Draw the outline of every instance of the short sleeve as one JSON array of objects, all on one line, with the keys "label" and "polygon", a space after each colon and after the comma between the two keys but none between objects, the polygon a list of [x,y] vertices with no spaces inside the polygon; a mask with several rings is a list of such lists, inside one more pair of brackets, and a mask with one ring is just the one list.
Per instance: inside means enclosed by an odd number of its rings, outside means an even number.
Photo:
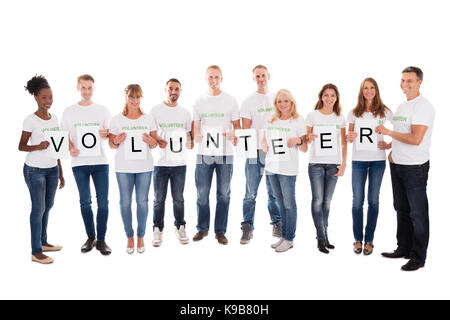
[{"label": "short sleeve", "polygon": [[245,99],[242,104],[241,106],[240,115],[241,118],[246,118],[252,120],[252,117],[250,109],[250,104],[248,103],[248,99]]},{"label": "short sleeve", "polygon": [[344,115],[341,115],[339,120],[340,124],[341,129],[342,128],[346,128],[346,119]]},{"label": "short sleeve", "polygon": [[313,112],[311,112],[307,115],[306,120],[306,125],[310,127],[313,127],[314,125]]},{"label": "short sleeve", "polygon": [[102,125],[104,129],[108,129],[110,128],[111,116],[111,115],[108,109],[105,106],[104,111],[104,117]]},{"label": "short sleeve", "polygon": [[231,114],[231,120],[233,121],[240,120],[240,116],[239,107],[237,100],[233,97],[231,100],[231,107],[232,105]]},{"label": "short sleeve", "polygon": [[29,132],[33,132],[33,122],[32,122],[30,117],[28,117],[24,119],[23,124],[23,131]]},{"label": "short sleeve", "polygon": [[385,113],[386,119],[387,121],[392,122],[393,116],[393,114],[391,110],[386,109],[386,115]]},{"label": "short sleeve", "polygon": [[64,111],[61,119],[61,130],[70,130],[69,124],[67,119],[67,115],[66,111]]},{"label": "short sleeve", "polygon": [[198,100],[194,102],[193,109],[193,115],[192,119],[193,121],[197,121],[201,120],[200,114],[198,110],[199,108],[200,101]]},{"label": "short sleeve", "polygon": [[297,132],[299,137],[306,135],[307,131],[306,127],[306,123],[303,118],[302,116],[299,116],[298,120],[297,118],[298,124]]},{"label": "short sleeve", "polygon": [[353,110],[349,110],[351,111],[349,112],[347,118],[347,122],[350,124],[354,124],[355,122],[355,117],[353,113]]},{"label": "short sleeve", "polygon": [[148,115],[149,125],[150,131],[156,131],[158,129],[156,121],[153,115],[151,114]]},{"label": "short sleeve", "polygon": [[118,135],[120,133],[119,128],[118,121],[117,117],[115,117],[111,119],[110,124],[110,132],[115,135]]},{"label": "short sleeve", "polygon": [[420,103],[415,106],[415,108],[414,112],[411,118],[411,124],[414,125],[424,125],[428,127],[430,127],[433,125],[434,119],[435,114],[433,106],[429,103]]},{"label": "short sleeve", "polygon": [[187,112],[186,110],[186,121],[185,125],[186,131],[191,131],[192,129],[192,122],[191,115],[188,110]]}]

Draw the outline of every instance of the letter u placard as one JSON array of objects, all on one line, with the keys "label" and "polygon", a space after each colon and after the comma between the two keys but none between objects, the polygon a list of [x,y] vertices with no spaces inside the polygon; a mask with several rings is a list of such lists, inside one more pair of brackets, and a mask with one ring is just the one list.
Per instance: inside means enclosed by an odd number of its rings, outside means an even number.
[{"label": "letter u placard", "polygon": [[164,138],[167,142],[167,145],[165,149],[160,150],[165,153],[165,159],[170,162],[179,162],[186,161],[187,156],[186,147],[186,131],[177,131],[179,130],[168,133],[165,134]]},{"label": "letter u placard", "polygon": [[81,151],[79,156],[84,157],[96,157],[101,155],[101,147],[100,143],[101,143],[99,132],[99,126],[88,126],[84,127],[78,127],[77,132],[77,148]]},{"label": "letter u placard", "polygon": [[143,134],[147,132],[143,130],[125,130],[126,135],[127,135],[126,139],[124,143],[125,153],[125,160],[147,160],[148,145],[143,141]]}]

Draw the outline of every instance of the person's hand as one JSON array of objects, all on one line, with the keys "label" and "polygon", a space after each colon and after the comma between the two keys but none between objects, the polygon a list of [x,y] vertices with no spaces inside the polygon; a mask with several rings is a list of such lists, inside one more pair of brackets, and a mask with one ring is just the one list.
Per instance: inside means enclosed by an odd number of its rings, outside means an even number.
[{"label": "person's hand", "polygon": [[62,189],[65,185],[65,180],[63,176],[61,174],[59,177],[60,182],[59,187],[59,189]]},{"label": "person's hand", "polygon": [[45,140],[41,142],[38,146],[38,150],[43,150],[47,149],[50,144],[48,141]]},{"label": "person's hand", "polygon": [[318,135],[313,133],[309,133],[307,136],[307,140],[309,144],[310,143],[314,141],[318,136]]},{"label": "person's hand", "polygon": [[353,143],[356,138],[357,138],[358,134],[357,132],[353,131],[349,131],[347,135],[347,141],[351,143]]},{"label": "person's hand", "polygon": [[346,166],[345,164],[342,164],[337,166],[338,170],[338,171],[335,175],[336,177],[340,177],[344,175]]},{"label": "person's hand", "polygon": [[78,157],[80,153],[80,150],[79,149],[74,147],[75,148],[70,148],[70,150],[69,151],[71,156],[74,157]]},{"label": "person's hand", "polygon": [[390,163],[394,163],[392,156],[392,152],[390,152],[388,156],[388,160]]},{"label": "person's hand", "polygon": [[158,146],[158,145],[157,141],[148,134],[147,133],[143,133],[142,138],[143,141],[152,149]]},{"label": "person's hand", "polygon": [[115,145],[118,145],[122,143],[126,140],[127,134],[124,132],[122,132],[120,133],[114,137],[113,141]]},{"label": "person's hand", "polygon": [[381,150],[387,150],[391,148],[391,145],[383,141],[379,141],[378,144],[378,148]]},{"label": "person's hand", "polygon": [[193,149],[194,145],[194,144],[193,140],[189,139],[186,143],[186,148],[190,150]]},{"label": "person's hand", "polygon": [[298,145],[302,143],[300,142],[302,142],[300,138],[296,137],[292,138],[290,138],[287,143],[288,148],[292,148],[297,146]]},{"label": "person's hand", "polygon": [[168,142],[162,139],[158,140],[157,141],[157,142],[160,148],[165,149],[168,143]]},{"label": "person's hand", "polygon": [[261,142],[261,147],[263,151],[267,153],[269,149],[269,147],[265,139]]},{"label": "person's hand", "polygon": [[106,139],[108,137],[109,133],[109,129],[100,129],[99,132],[99,134],[102,139]]},{"label": "person's hand", "polygon": [[376,133],[384,135],[389,135],[390,131],[391,130],[389,130],[382,125],[380,125],[376,127],[375,130]]},{"label": "person's hand", "polygon": [[203,139],[203,135],[199,134],[196,134],[194,138],[195,142],[197,143],[201,143]]}]

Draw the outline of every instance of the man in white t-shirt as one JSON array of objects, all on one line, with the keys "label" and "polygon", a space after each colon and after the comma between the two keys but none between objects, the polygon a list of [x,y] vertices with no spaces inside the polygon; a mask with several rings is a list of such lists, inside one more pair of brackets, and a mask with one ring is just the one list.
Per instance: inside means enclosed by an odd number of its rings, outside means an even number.
[{"label": "man in white t-shirt", "polygon": [[179,80],[172,78],[167,81],[165,90],[167,98],[164,102],[153,107],[151,113],[157,127],[157,135],[156,139],[161,149],[160,156],[154,169],[154,213],[153,217],[154,223],[153,245],[157,247],[161,245],[162,241],[162,234],[164,226],[165,203],[169,181],[171,186],[171,191],[173,202],[173,211],[175,219],[175,232],[180,243],[187,244],[190,239],[186,236],[185,227],[186,223],[184,219],[184,199],[183,195],[184,191],[186,174],[186,158],[180,156],[185,148],[193,149],[193,140],[191,134],[191,126],[192,122],[190,112],[178,104],[178,99],[181,93],[181,84]]},{"label": "man in white t-shirt", "polygon": [[238,104],[235,98],[219,89],[223,79],[220,67],[213,65],[206,69],[206,80],[210,90],[195,101],[193,109],[194,135],[195,140],[198,144],[198,150],[195,175],[197,191],[197,212],[198,216],[197,233],[194,237],[194,241],[202,240],[208,233],[210,222],[210,216],[209,195],[214,171],[216,172],[217,192],[217,201],[215,219],[215,228],[216,238],[220,244],[226,245],[228,241],[225,235],[227,224],[230,199],[230,186],[233,168],[233,146],[237,142],[233,131],[240,128],[240,121]]},{"label": "man in white t-shirt", "polygon": [[402,71],[401,87],[408,100],[401,104],[396,111],[393,118],[393,131],[389,130],[381,125],[376,128],[376,133],[392,136],[392,151],[389,155],[394,203],[394,207],[397,212],[397,235],[398,247],[393,253],[382,253],[385,258],[406,258],[411,259],[401,269],[405,271],[414,271],[425,265],[429,236],[429,225],[428,202],[426,190],[429,170],[429,150],[430,146],[435,114],[434,108],[431,103],[420,94],[420,89],[423,79],[423,73],[418,67],[408,67]]},{"label": "man in white t-shirt", "polygon": [[[109,134],[109,124],[111,116],[106,107],[93,103],[92,98],[94,90],[94,78],[90,75],[86,74],[78,77],[77,88],[81,95],[81,101],[65,109],[62,117],[61,126],[64,130],[69,130],[69,148],[72,159],[72,169],[78,188],[80,199],[80,207],[88,239],[80,250],[84,253],[91,251],[94,246],[104,255],[112,254],[105,241],[105,237],[107,228],[108,214],[109,165],[101,141],[107,138]],[[95,228],[94,217],[91,206],[90,178],[92,177],[96,191],[97,205],[97,229]]]},{"label": "man in white t-shirt", "polygon": [[[253,238],[255,208],[256,206],[256,198],[260,182],[264,174],[266,155],[261,146],[261,141],[264,130],[274,114],[274,95],[268,92],[268,82],[270,78],[267,68],[263,65],[257,65],[253,70],[253,79],[257,86],[257,90],[245,99],[242,103],[240,114],[242,121],[242,129],[256,129],[258,142],[257,158],[247,159],[245,164],[246,186],[246,193],[243,202],[243,216],[244,220],[241,224],[241,228],[243,232],[240,242],[242,244],[247,244]],[[266,176],[266,186],[268,194],[268,209],[273,227],[272,236],[281,237],[281,221],[280,210],[274,195],[269,180]]]}]

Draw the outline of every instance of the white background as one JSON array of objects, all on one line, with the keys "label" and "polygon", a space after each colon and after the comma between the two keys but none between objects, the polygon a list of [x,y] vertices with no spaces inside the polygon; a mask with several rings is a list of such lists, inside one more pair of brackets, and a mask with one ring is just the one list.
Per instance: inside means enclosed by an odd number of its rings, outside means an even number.
[{"label": "white background", "polygon": [[[2,102],[2,153],[0,241],[0,298],[103,298],[196,299],[401,298],[449,298],[448,207],[448,60],[450,53],[448,45],[448,1],[319,1],[315,2],[279,1],[47,1],[2,2],[0,13],[1,46],[0,83]],[[63,161],[66,188],[57,192],[49,223],[49,242],[64,245],[63,251],[52,255],[56,262],[49,267],[31,262],[29,221],[30,199],[22,174],[24,154],[17,149],[23,119],[37,108],[33,98],[22,88],[34,74],[44,74],[52,86],[54,101],[51,111],[61,117],[63,109],[79,100],[75,80],[81,73],[91,73],[96,79],[95,101],[108,107],[113,115],[122,111],[125,85],[138,82],[144,89],[143,109],[147,110],[164,99],[164,84],[168,78],[177,77],[184,85],[180,103],[190,109],[195,98],[207,90],[204,78],[205,66],[218,63],[223,69],[223,89],[241,101],[255,90],[251,69],[261,62],[269,67],[272,92],[285,87],[292,91],[298,102],[300,114],[305,117],[312,110],[322,84],[334,82],[341,92],[344,115],[355,105],[360,83],[368,75],[378,80],[384,102],[394,109],[405,99],[399,87],[402,68],[411,65],[421,66],[425,75],[422,92],[436,107],[429,186],[431,235],[426,268],[414,273],[402,273],[399,268],[407,261],[382,259],[380,252],[395,249],[396,216],[393,209],[389,169],[382,185],[378,226],[375,237],[375,251],[371,257],[357,256],[352,252],[351,193],[351,154],[345,176],[339,179],[332,204],[329,232],[331,241],[338,247],[327,256],[316,250],[315,231],[310,211],[311,194],[307,172],[307,156],[302,156],[297,184],[298,225],[294,249],[278,255],[268,246],[277,239],[271,237],[264,180],[258,196],[254,238],[248,246],[239,245],[245,182],[243,160],[237,159],[234,169],[227,235],[230,241],[229,246],[220,246],[214,239],[213,231],[201,242],[183,246],[175,241],[170,195],[167,202],[166,227],[162,248],[151,248],[152,209],[148,220],[145,255],[125,253],[126,240],[119,210],[119,193],[112,165],[110,177],[110,213],[107,241],[114,253],[104,258],[97,250],[83,256],[79,249],[86,239],[78,202],[78,193],[68,160]],[[185,197],[187,228],[191,237],[195,234],[196,216],[196,191],[194,181],[194,152],[190,152]],[[211,191],[211,207],[215,208],[215,187]],[[108,150],[108,156],[113,165],[113,153]],[[153,200],[153,184],[149,207]]]}]

